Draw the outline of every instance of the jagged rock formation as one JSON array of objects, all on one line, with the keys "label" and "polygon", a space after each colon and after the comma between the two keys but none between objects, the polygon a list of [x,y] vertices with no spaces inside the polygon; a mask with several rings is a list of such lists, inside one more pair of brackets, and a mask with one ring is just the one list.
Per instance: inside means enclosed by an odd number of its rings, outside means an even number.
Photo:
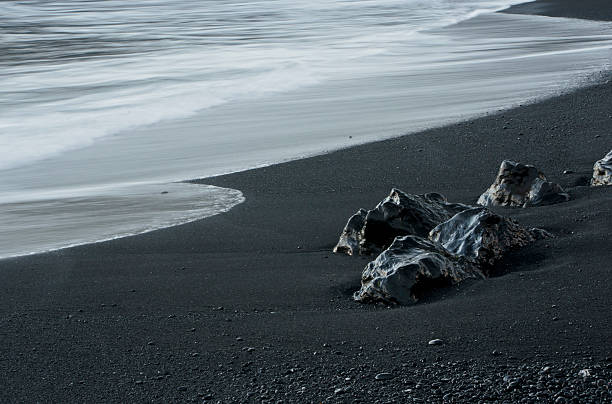
[{"label": "jagged rock formation", "polygon": [[[486,208],[450,203],[442,195],[435,193],[412,195],[393,189],[391,194],[370,211],[361,209],[350,218],[334,251],[351,255],[383,251],[363,270],[360,290],[354,294],[355,300],[362,302],[376,302],[408,304],[416,301],[425,290],[445,285],[455,284],[469,278],[485,277],[491,275],[495,264],[510,250],[522,247],[537,239],[551,237],[549,233],[540,229],[526,229],[511,219],[505,218],[493,213]],[[504,161],[495,184],[490,189],[489,198],[514,206],[524,206],[534,203],[550,202],[554,197],[544,189],[554,190],[555,184],[550,185],[535,167]],[[558,198],[563,198],[560,193],[555,192]]]},{"label": "jagged rock formation", "polygon": [[439,224],[449,219],[454,215],[471,207],[463,204],[448,203],[445,197],[436,193],[430,193],[422,195],[407,194],[397,189],[392,189],[390,195],[378,204],[374,209],[367,211],[361,209],[349,219],[334,250],[337,253],[345,253],[349,255],[377,253],[388,247],[397,236],[414,235],[426,237],[430,230]]},{"label": "jagged rock formation", "polygon": [[476,207],[461,212],[432,229],[427,239],[415,235],[399,237],[373,261],[366,266],[362,274],[362,287],[354,296],[355,300],[362,302],[376,302],[408,304],[416,301],[424,289],[455,284],[467,278],[485,277],[490,275],[494,264],[502,258],[505,253],[513,249],[522,247],[539,238],[549,237],[550,234],[540,229],[526,229],[512,220],[495,214],[483,207]]},{"label": "jagged rock formation", "polygon": [[608,185],[612,185],[612,149],[605,157],[595,163],[593,169],[593,177],[591,180],[591,185],[596,186]]},{"label": "jagged rock formation", "polygon": [[459,213],[449,220],[439,225],[430,232],[429,239],[440,243],[449,253],[465,257],[472,260],[483,268],[494,265],[496,261],[500,260],[505,253],[513,249],[523,247],[538,238],[544,237],[543,231],[538,229],[529,230],[519,225],[513,220],[495,214],[485,208],[474,208]]},{"label": "jagged rock formation", "polygon": [[569,200],[569,196],[558,184],[547,181],[546,176],[535,167],[507,160],[504,160],[501,165],[497,176],[494,183],[482,194],[478,200],[478,205],[489,206],[501,206],[524,207],[553,204]]},{"label": "jagged rock formation", "polygon": [[388,249],[383,252],[373,261],[367,265],[362,275],[362,285],[360,290],[354,294],[354,299],[361,302],[378,302],[408,304],[413,303],[418,299],[420,291],[436,284],[452,284],[457,283],[467,278],[483,276],[469,259],[450,254],[440,243],[430,241],[418,236],[410,235],[396,238]]}]

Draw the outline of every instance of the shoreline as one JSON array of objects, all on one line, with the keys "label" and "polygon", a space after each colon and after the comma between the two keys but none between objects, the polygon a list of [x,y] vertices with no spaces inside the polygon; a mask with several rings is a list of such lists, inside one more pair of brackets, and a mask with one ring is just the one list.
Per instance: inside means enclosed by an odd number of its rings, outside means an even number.
[{"label": "shoreline", "polygon": [[[58,191],[58,197],[43,209],[29,204],[24,195],[22,205],[2,206],[7,231],[2,244],[3,257],[21,252],[39,251],[109,239],[121,234],[141,233],[127,225],[144,210],[128,207],[149,203],[151,216],[167,225],[171,223],[150,195],[145,197],[130,189],[120,190],[121,182],[182,181],[289,161],[462,121],[522,104],[532,103],[592,83],[588,74],[608,65],[609,27],[604,24],[520,16],[489,12],[482,14],[476,11],[477,17],[443,28],[422,31],[424,35],[440,45],[421,61],[427,64],[427,69],[380,60],[382,65],[370,79],[331,80],[327,83],[251,101],[239,101],[187,118],[138,129],[103,140],[90,147],[18,169],[6,171],[1,194],[21,195],[23,189]],[[74,215],[71,224],[60,213],[73,208],[72,200],[85,184],[110,184],[108,189],[92,197],[89,205],[94,209],[116,193],[125,198],[127,209],[97,214],[96,227]],[[394,45],[389,48],[408,52],[411,46]],[[39,238],[47,228],[48,244]],[[123,223],[118,230],[112,227],[113,222]],[[454,57],[442,50],[453,49]],[[210,131],[211,137],[199,136]],[[563,29],[556,28],[561,20]]]},{"label": "shoreline", "polygon": [[[167,183],[167,186],[184,183],[199,184],[206,184],[206,179],[235,174],[281,164],[290,163],[294,161],[320,156],[338,151],[411,135],[433,129],[438,129],[468,121],[495,115],[522,106],[527,106],[539,103],[562,95],[569,94],[579,89],[595,86],[606,81],[610,71],[606,70],[601,70],[581,74],[565,87],[544,95],[524,99],[502,107],[486,109],[478,113],[464,115],[451,118],[446,122],[442,122],[427,124],[421,129],[411,129],[399,134],[379,137],[378,139],[363,139],[353,143],[335,147],[322,151],[306,152],[300,155],[284,158],[277,161],[258,164],[252,167],[230,170],[226,173],[202,177],[182,179],[177,179]],[[22,254],[16,253],[0,257],[0,260],[5,259],[47,253],[77,246],[100,243],[147,233],[206,219],[209,215],[196,218],[191,218],[174,223],[143,230],[130,231],[118,233],[111,236],[104,235],[97,239],[81,240],[75,240],[62,246],[53,246],[48,249],[31,251]],[[497,11],[505,14],[507,9]],[[165,186],[161,182],[160,187]]]},{"label": "shoreline", "polygon": [[[546,365],[585,394],[584,401],[608,398],[593,395],[591,383],[607,382],[612,364],[610,315],[609,230],[612,220],[612,196],[608,187],[582,187],[595,162],[610,150],[612,75],[605,73],[607,81],[550,99],[439,128],[246,171],[196,181],[241,190],[247,200],[224,214],[132,237],[36,255],[0,260],[2,342],[2,401],[151,401],[160,402],[193,400],[215,402],[283,401],[296,402],[406,401],[413,398],[442,400],[447,393],[460,402],[490,396],[490,400],[515,399],[537,391],[543,401],[555,401],[559,389],[540,373]],[[506,275],[443,290],[418,305],[390,309],[357,304],[350,299],[368,259],[332,255],[331,251],[348,217],[361,207],[370,208],[395,187],[411,193],[440,192],[454,202],[472,203],[491,184],[500,162],[507,157],[535,165],[570,192],[572,200],[563,204],[525,209],[499,209],[500,213],[517,219],[523,225],[542,227],[556,234],[554,240],[537,242],[501,263]],[[593,379],[572,381],[579,369],[592,368]],[[446,341],[441,347],[427,347],[427,341],[436,337]],[[388,371],[393,378],[381,381],[373,376]],[[506,375],[520,380],[511,390]],[[542,382],[550,392],[534,387]]]}]

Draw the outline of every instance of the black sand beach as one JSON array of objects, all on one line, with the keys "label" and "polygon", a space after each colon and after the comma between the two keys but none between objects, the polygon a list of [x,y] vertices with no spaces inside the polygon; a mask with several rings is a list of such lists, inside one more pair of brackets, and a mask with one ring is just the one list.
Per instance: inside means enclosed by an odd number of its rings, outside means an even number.
[{"label": "black sand beach", "polygon": [[558,17],[577,18],[604,21],[608,21],[612,19],[612,10],[608,1],[604,0],[583,0],[578,3],[572,0],[538,0],[527,3],[520,4],[509,8],[505,12],[520,14],[528,14]]},{"label": "black sand beach", "polygon": [[[612,189],[585,187],[594,163],[612,149],[612,82],[605,72],[597,84],[556,98],[466,122],[320,156],[205,180],[199,182],[242,190],[247,201],[224,214],[193,223],[128,238],[38,255],[0,261],[0,387],[0,402],[464,402],[612,402],[611,247]],[[505,275],[440,291],[414,306],[391,308],[363,305],[351,301],[367,259],[333,255],[331,251],[348,217],[361,207],[371,208],[395,187],[411,193],[440,192],[453,202],[472,203],[490,185],[503,158],[534,164],[571,193],[570,202],[545,207],[497,210],[526,225],[541,227],[556,235],[509,256],[499,268]],[[612,4],[601,1],[572,2],[547,0],[535,3],[537,13],[607,19],[612,15]],[[442,338],[444,345],[427,346],[432,338]],[[578,376],[581,369],[590,369],[591,377]],[[376,380],[376,374],[390,373],[389,379]]]}]

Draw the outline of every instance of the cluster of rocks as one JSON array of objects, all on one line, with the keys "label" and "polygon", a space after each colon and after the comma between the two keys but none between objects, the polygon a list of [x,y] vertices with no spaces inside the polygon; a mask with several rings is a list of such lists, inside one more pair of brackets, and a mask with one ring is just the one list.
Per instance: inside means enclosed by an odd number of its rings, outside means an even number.
[{"label": "cluster of rocks", "polygon": [[491,275],[495,264],[510,250],[522,247],[538,239],[550,236],[545,230],[524,228],[511,219],[500,216],[490,211],[487,206],[508,206],[525,207],[568,201],[569,195],[557,184],[547,181],[545,176],[534,167],[504,160],[494,183],[479,199],[478,203],[485,206],[473,206],[448,202],[444,196],[436,193],[413,195],[395,189],[373,209],[368,211],[361,209],[349,219],[334,250],[338,253],[366,255],[376,253],[377,257],[366,266],[362,274],[361,287],[354,295],[355,300],[362,302],[377,302],[407,304],[417,301],[424,292],[433,287],[455,284],[469,278],[483,278]]},{"label": "cluster of rocks", "polygon": [[595,186],[612,185],[612,149],[605,157],[595,163],[593,169],[593,176],[591,180],[591,185]]},{"label": "cluster of rocks", "polygon": [[[371,210],[359,209],[348,221],[333,252],[351,255],[364,255],[377,254],[376,258],[367,265],[362,273],[361,288],[354,295],[355,300],[362,302],[377,302],[407,304],[417,301],[424,292],[434,287],[455,284],[469,278],[483,278],[493,274],[495,265],[508,251],[525,246],[535,240],[551,236],[545,230],[524,228],[514,221],[491,212],[488,208],[496,206],[524,208],[547,205],[568,201],[570,196],[560,185],[547,180],[544,174],[534,166],[506,160],[501,163],[495,182],[478,198],[477,206],[448,202],[444,196],[437,193],[414,195],[393,188],[389,195]],[[595,163],[591,185],[612,185],[612,151]]]}]

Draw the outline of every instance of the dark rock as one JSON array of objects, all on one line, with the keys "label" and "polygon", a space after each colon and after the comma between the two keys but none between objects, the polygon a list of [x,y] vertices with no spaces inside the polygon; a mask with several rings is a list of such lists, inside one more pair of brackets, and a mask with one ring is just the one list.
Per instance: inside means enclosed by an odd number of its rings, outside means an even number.
[{"label": "dark rock", "polygon": [[485,206],[499,206],[524,207],[553,204],[563,202],[569,200],[569,196],[558,184],[547,181],[546,176],[535,167],[507,160],[504,160],[501,165],[497,176],[493,184],[482,194],[478,200],[478,204]]},{"label": "dark rock", "polygon": [[412,235],[426,237],[430,230],[440,223],[444,222],[457,213],[469,208],[468,205],[448,203],[445,197],[436,193],[430,193],[422,195],[407,194],[393,188],[390,195],[382,201],[373,209],[369,211],[361,209],[350,218],[341,235],[338,243],[334,249],[335,253],[345,253],[351,255],[377,253],[388,247],[397,236]]},{"label": "dark rock", "polygon": [[367,214],[366,209],[359,209],[357,213],[350,217],[341,235],[338,243],[334,249],[334,253],[344,253],[351,255],[359,254],[360,248],[360,243],[362,239],[362,231],[364,227]]},{"label": "dark rock", "polygon": [[436,286],[454,284],[471,277],[482,277],[481,273],[470,260],[450,254],[440,243],[427,240],[417,236],[405,236],[396,238],[388,249],[383,252],[373,261],[366,266],[362,275],[361,288],[354,296],[355,300],[362,302],[375,302],[408,304],[416,302],[423,290]]},{"label": "dark rock", "polygon": [[430,232],[429,239],[440,243],[451,254],[465,257],[481,265],[488,266],[492,265],[502,257],[507,251],[527,245],[536,239],[536,231],[539,236],[540,230],[531,231],[522,227],[512,220],[495,214],[485,208],[473,208],[459,213],[449,220],[437,226]]},{"label": "dark rock", "polygon": [[596,162],[593,168],[593,176],[591,180],[591,185],[596,186],[608,185],[612,185],[612,149],[605,157],[600,160]]}]

